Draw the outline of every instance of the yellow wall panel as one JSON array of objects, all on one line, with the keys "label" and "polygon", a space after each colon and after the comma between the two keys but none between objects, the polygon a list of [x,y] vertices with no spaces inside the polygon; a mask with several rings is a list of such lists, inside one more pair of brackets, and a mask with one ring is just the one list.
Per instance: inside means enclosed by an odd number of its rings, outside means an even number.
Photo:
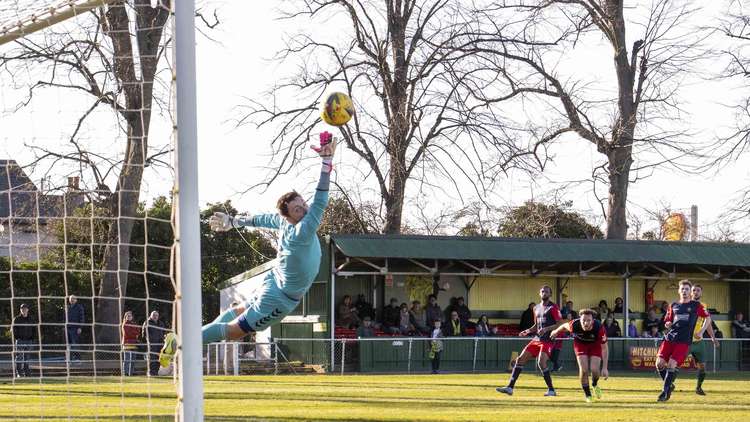
[{"label": "yellow wall panel", "polygon": [[539,288],[546,284],[553,288],[552,299],[556,297],[554,279],[524,278],[489,277],[478,277],[470,291],[470,306],[472,310],[504,311],[509,310],[525,310],[530,302],[539,303]]}]

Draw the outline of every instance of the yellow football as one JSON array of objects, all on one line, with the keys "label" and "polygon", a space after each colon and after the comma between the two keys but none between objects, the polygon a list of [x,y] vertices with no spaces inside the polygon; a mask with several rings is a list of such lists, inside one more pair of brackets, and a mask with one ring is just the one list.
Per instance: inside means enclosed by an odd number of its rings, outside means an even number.
[{"label": "yellow football", "polygon": [[322,106],[321,117],[328,124],[334,126],[341,126],[345,124],[354,116],[355,112],[352,100],[347,94],[339,92],[334,92],[329,94]]}]

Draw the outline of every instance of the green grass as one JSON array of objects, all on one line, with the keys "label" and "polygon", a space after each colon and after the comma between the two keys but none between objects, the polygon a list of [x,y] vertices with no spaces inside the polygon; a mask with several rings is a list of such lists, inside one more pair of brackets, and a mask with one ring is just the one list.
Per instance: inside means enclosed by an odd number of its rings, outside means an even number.
[{"label": "green grass", "polygon": [[[526,371],[519,381],[514,395],[510,397],[496,393],[494,388],[506,381],[508,374],[387,375],[346,375],[205,377],[205,407],[206,421],[280,420],[325,420],[370,421],[393,420],[416,421],[460,421],[499,420],[531,422],[544,419],[578,421],[587,420],[616,421],[750,421],[750,374],[710,374],[703,387],[709,395],[702,397],[694,394],[694,374],[683,372],[677,382],[677,390],[667,404],[655,402],[661,384],[654,374],[617,374],[601,384],[604,390],[604,400],[591,404],[584,403],[579,383],[574,375],[554,376],[559,397],[543,397],[545,389],[542,378]],[[101,377],[64,380],[29,380],[0,383],[0,420],[68,420],[79,421],[100,420],[172,420],[175,407],[175,387],[170,379],[157,379],[147,382],[141,377],[122,379]]]}]

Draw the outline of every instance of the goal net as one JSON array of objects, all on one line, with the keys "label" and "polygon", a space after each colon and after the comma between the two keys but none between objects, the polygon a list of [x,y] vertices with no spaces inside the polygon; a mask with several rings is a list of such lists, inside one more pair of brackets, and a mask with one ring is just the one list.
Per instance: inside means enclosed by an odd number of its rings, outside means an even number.
[{"label": "goal net", "polygon": [[[193,0],[0,0],[0,271],[0,419],[61,419],[74,420],[125,419],[146,420],[170,418],[181,420],[202,420],[200,325],[200,281],[195,141]],[[178,339],[175,359],[158,359],[166,337],[175,333]]]}]

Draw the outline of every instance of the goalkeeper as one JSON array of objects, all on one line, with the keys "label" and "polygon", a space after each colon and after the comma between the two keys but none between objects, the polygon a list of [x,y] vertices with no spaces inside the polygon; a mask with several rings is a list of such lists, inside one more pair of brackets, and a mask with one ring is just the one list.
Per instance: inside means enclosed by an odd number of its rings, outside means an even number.
[{"label": "goalkeeper", "polygon": [[[328,202],[330,178],[333,157],[336,147],[336,141],[329,132],[322,132],[320,136],[320,147],[311,147],[323,158],[320,177],[312,205],[308,207],[306,202],[295,190],[281,196],[277,203],[278,214],[266,214],[232,217],[223,213],[216,213],[208,219],[211,229],[220,232],[242,227],[258,227],[279,230],[278,251],[278,263],[255,288],[252,297],[246,302],[229,309],[221,314],[212,322],[202,327],[203,344],[220,341],[239,339],[257,331],[261,331],[280,320],[295,308],[304,294],[308,291],[319,270],[321,255],[321,247],[316,233]],[[173,339],[164,345],[162,366],[168,366],[176,349],[176,343]]]}]

